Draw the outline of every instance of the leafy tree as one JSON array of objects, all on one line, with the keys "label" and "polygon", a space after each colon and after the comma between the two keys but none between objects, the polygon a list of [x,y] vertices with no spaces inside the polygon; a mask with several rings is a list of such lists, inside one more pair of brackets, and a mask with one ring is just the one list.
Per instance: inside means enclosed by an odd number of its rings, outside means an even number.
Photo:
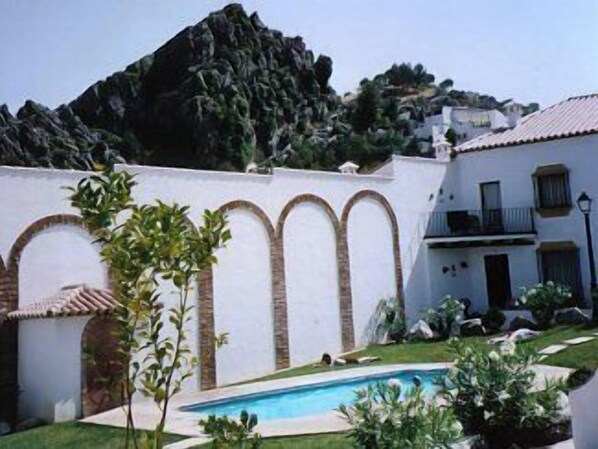
[{"label": "leafy tree", "polygon": [[439,84],[439,87],[444,90],[448,90],[452,88],[454,84],[453,80],[449,78],[448,78],[444,80]]},{"label": "leafy tree", "polygon": [[446,140],[454,146],[457,144],[457,134],[453,128],[449,128],[446,132],[444,138],[445,136]]},{"label": "leafy tree", "polygon": [[[85,224],[101,246],[100,256],[107,263],[111,276],[112,292],[118,304],[114,313],[117,324],[120,355],[129,362],[121,380],[127,415],[127,433],[125,447],[159,449],[163,447],[163,435],[171,398],[181,390],[183,382],[195,372],[198,361],[192,354],[188,341],[186,328],[191,319],[192,307],[190,297],[195,279],[200,272],[216,262],[214,252],[230,239],[226,218],[221,213],[204,211],[203,224],[198,230],[193,227],[188,217],[189,208],[178,204],[168,205],[161,202],[139,205],[132,200],[131,192],[136,183],[131,174],[108,171],[100,175],[95,175],[82,179],[75,188],[69,188],[71,205],[78,210]],[[133,416],[133,396],[137,393],[152,398],[160,410],[160,419],[150,440],[136,431]],[[171,305],[166,304],[161,286],[171,287],[176,296]]]},{"label": "leafy tree", "polygon": [[360,134],[366,131],[375,123],[378,116],[379,98],[378,90],[375,84],[370,82],[364,84],[362,89],[356,100],[356,106],[353,112],[352,123],[354,131]]}]

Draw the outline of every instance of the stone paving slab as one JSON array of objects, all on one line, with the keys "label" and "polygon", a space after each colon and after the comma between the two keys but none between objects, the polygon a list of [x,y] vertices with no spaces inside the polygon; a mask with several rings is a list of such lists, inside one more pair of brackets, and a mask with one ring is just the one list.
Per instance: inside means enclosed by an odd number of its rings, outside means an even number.
[{"label": "stone paving slab", "polygon": [[562,342],[568,345],[576,345],[588,342],[593,340],[597,337],[593,337],[588,336],[584,337],[579,337],[567,340],[565,340]]},{"label": "stone paving slab", "polygon": [[552,355],[560,352],[568,348],[568,345],[563,344],[557,345],[552,345],[545,348],[539,351],[539,354],[548,355]]}]

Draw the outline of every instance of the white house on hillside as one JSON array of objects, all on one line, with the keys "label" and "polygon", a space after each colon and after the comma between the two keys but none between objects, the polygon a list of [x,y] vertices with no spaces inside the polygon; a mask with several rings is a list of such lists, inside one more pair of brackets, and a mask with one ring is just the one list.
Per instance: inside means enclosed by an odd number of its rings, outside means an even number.
[{"label": "white house on hillside", "polygon": [[[550,280],[571,286],[580,305],[590,305],[590,276],[584,218],[575,202],[584,191],[591,198],[598,199],[598,94],[572,98],[520,119],[513,127],[489,132],[456,147],[447,159],[447,145],[438,146],[438,159],[419,162],[442,179],[436,182],[437,190],[430,193],[428,211],[424,211],[414,238],[409,271],[418,272],[416,277],[411,276],[406,284],[407,294],[436,301],[446,294],[470,299],[475,308],[483,310],[491,306],[509,309],[520,292],[520,287]],[[396,156],[392,161],[394,177],[406,176],[410,162]],[[590,212],[591,231],[596,235],[598,231],[597,203]],[[414,178],[413,190],[427,189],[427,185]]]},{"label": "white house on hillside", "polygon": [[492,131],[507,127],[510,123],[514,124],[521,117],[523,110],[520,104],[512,102],[506,105],[506,115],[497,110],[487,110],[479,108],[443,106],[442,113],[424,118],[424,123],[414,130],[415,136],[421,140],[430,140],[434,143],[440,140],[450,128],[456,133],[457,145]]}]

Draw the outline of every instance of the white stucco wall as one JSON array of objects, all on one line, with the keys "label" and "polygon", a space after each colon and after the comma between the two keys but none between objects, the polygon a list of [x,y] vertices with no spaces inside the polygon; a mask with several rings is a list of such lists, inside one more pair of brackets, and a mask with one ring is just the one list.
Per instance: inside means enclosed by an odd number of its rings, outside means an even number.
[{"label": "white stucco wall", "polygon": [[341,336],[338,279],[338,268],[336,258],[336,248],[334,228],[322,207],[311,203],[303,203],[294,208],[287,219],[284,230],[284,243],[289,331],[290,357],[292,365],[299,365],[319,358],[324,352],[335,354],[341,353]]},{"label": "white stucco wall", "polygon": [[[385,196],[397,213],[399,224],[407,229],[400,238],[409,241],[409,230],[417,228],[410,221],[412,216],[398,204],[408,197],[407,211],[424,197],[410,193],[409,173],[404,172],[398,186],[392,176],[396,168],[392,160],[381,174],[355,175],[276,169],[272,175],[257,175],[145,167],[118,167],[136,173],[139,186],[134,190],[138,202],[150,202],[157,199],[191,205],[190,218],[199,225],[203,210],[217,208],[233,200],[251,201],[263,209],[275,226],[285,205],[298,195],[309,193],[325,199],[339,219],[348,200],[360,190],[373,190]],[[275,358],[273,329],[272,288],[268,239],[262,223],[248,212],[237,210],[229,213],[233,238],[228,247],[218,253],[220,264],[214,268],[214,303],[216,332],[230,332],[229,344],[217,351],[217,377],[220,385],[243,380],[273,371]],[[319,358],[323,351],[338,354],[341,350],[338,279],[335,235],[330,219],[319,205],[304,203],[291,210],[286,223],[284,233],[291,364],[295,365]],[[105,271],[85,232],[73,226],[60,225],[43,230],[26,246],[21,259],[19,281],[20,305],[55,293],[65,285],[83,283],[96,287],[106,287]],[[389,221],[380,205],[366,199],[356,204],[350,215],[349,232],[349,249],[354,280],[354,320],[358,343],[363,343],[363,327],[380,298],[394,293],[395,284]],[[70,171],[0,167],[0,211],[9,211],[0,215],[0,256],[5,262],[12,246],[20,234],[37,219],[60,213],[77,213],[68,204],[63,186],[72,185],[89,173]],[[80,331],[62,321],[50,325],[51,321],[37,320],[22,326],[19,375],[25,389],[31,392],[43,391],[48,385],[62,392],[61,382],[77,386],[70,397],[76,403],[75,414],[80,406],[80,381],[75,382],[69,376],[80,376]],[[43,334],[56,333],[58,327],[69,333],[69,345],[54,347],[68,375],[49,370],[48,376],[39,376],[40,369]],[[199,310],[195,308],[193,321],[188,326],[190,347],[199,356]],[[32,398],[38,396],[31,393],[23,396],[24,413],[51,415]],[[197,390],[200,371],[184,384],[188,391]],[[168,308],[175,299],[165,284],[162,298]],[[68,416],[59,397],[55,416]],[[197,292],[191,299],[197,305]],[[423,180],[432,175],[422,174]]]},{"label": "white stucco wall", "polygon": [[594,449],[598,441],[598,428],[596,418],[596,403],[598,400],[598,375],[595,373],[591,379],[584,385],[570,392],[569,396],[572,418],[572,427],[575,449]]},{"label": "white stucco wall", "polygon": [[215,302],[215,330],[217,335],[225,331],[229,334],[228,343],[217,351],[217,379],[220,384],[232,383],[240,380],[259,376],[275,370],[270,257],[270,243],[265,227],[259,219],[247,211],[237,210],[228,214],[231,232],[234,236],[227,248],[218,252],[219,263],[214,269],[214,296],[219,299]]},{"label": "white stucco wall", "polygon": [[[372,335],[373,328],[367,326],[374,313],[376,306],[381,299],[397,296],[396,287],[391,224],[387,213],[379,203],[372,199],[367,199],[356,204],[350,213],[348,224],[348,238],[353,306],[355,342],[360,346],[366,345]],[[378,267],[375,271],[371,270],[372,263]]]},{"label": "white stucco wall", "polygon": [[36,235],[23,251],[19,266],[19,305],[21,306],[55,294],[65,286],[84,283],[95,288],[106,288],[108,284],[106,271],[102,265],[97,246],[92,244],[93,240],[85,230],[73,226],[61,225],[46,229]]},{"label": "white stucco wall", "polygon": [[[537,235],[532,246],[511,246],[486,247],[464,250],[444,250],[421,248],[427,255],[427,266],[438,282],[433,284],[435,298],[443,291],[469,297],[476,309],[484,310],[488,303],[483,256],[490,254],[507,254],[509,259],[512,295],[519,296],[521,287],[539,282],[539,276],[536,250],[542,242],[557,241],[573,241],[580,249],[580,264],[583,284],[589,299],[589,277],[587,248],[583,218],[574,202],[582,191],[586,191],[591,198],[598,199],[598,184],[595,180],[595,168],[598,163],[598,136],[591,135],[461,154],[448,165],[442,182],[445,201],[435,203],[435,211],[481,209],[480,182],[500,181],[503,208],[525,207],[534,208],[534,191],[532,175],[539,165],[563,164],[568,168],[571,197],[574,206],[566,217],[544,218],[534,212],[534,219]],[[470,262],[467,274],[469,284],[459,282],[446,276],[438,275],[440,268],[452,259],[457,260],[464,253]],[[598,235],[598,209],[595,203],[590,218],[593,235]],[[447,194],[453,196],[452,200],[445,199]]]},{"label": "white stucco wall", "polygon": [[22,392],[19,397],[19,413],[21,417],[39,417],[51,422],[71,421],[81,415],[81,336],[89,317],[72,317],[53,319],[35,319],[21,321],[19,328],[19,385]]}]

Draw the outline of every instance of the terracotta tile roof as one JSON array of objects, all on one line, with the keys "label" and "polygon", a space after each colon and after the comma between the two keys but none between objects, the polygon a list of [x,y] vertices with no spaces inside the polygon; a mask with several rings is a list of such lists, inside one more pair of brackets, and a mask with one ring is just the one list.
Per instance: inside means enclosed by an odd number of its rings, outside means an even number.
[{"label": "terracotta tile roof", "polygon": [[80,286],[67,287],[63,289],[57,294],[26,305],[15,311],[10,312],[7,316],[9,320],[14,320],[50,317],[61,317],[87,315],[103,314],[108,313],[115,308],[116,303],[109,290],[94,289],[84,285]]},{"label": "terracotta tile roof", "polygon": [[514,128],[499,130],[482,135],[456,147],[457,152],[467,152],[508,146],[512,146],[543,141],[589,134],[598,133],[598,94],[573,97],[522,118]]}]

